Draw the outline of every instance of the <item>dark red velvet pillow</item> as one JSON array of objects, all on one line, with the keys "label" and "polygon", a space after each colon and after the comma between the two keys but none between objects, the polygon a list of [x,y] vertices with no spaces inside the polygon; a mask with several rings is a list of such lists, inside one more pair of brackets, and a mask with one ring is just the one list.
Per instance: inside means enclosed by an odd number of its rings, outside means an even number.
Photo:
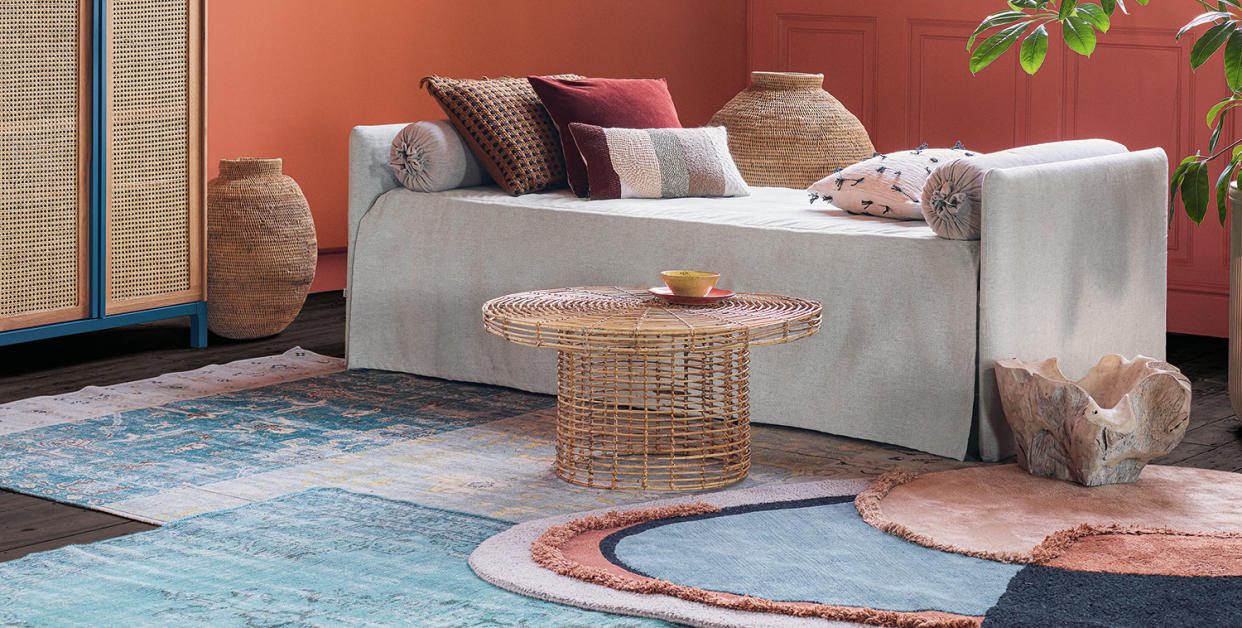
[{"label": "dark red velvet pillow", "polygon": [[580,197],[588,196],[589,187],[586,166],[569,127],[570,123],[581,123],[610,128],[680,128],[681,124],[664,79],[606,79],[602,78],[558,79],[530,76],[528,80],[559,130],[570,188]]}]

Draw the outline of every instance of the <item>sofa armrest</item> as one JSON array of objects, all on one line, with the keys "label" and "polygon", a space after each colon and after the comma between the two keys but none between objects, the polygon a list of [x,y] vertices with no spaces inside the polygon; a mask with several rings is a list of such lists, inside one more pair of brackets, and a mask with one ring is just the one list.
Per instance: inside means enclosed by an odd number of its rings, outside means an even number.
[{"label": "sofa armrest", "polygon": [[348,238],[351,251],[361,219],[380,195],[401,185],[389,165],[389,158],[392,141],[407,123],[383,125],[354,127],[350,135],[349,158]]},{"label": "sofa armrest", "polygon": [[1165,153],[1159,149],[1148,150],[1033,166],[990,170],[982,188],[990,210],[982,217],[979,300],[979,395],[976,431],[978,453],[984,460],[996,460],[1014,453],[1013,440],[999,400],[993,365],[995,360],[1014,358],[1033,360],[1056,357],[1067,377],[1078,379],[1106,353],[1165,358],[1168,167]]}]

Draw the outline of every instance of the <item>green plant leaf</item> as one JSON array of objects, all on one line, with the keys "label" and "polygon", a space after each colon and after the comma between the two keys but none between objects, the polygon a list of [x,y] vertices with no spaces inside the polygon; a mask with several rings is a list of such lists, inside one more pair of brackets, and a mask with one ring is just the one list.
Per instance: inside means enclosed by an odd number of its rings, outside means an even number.
[{"label": "green plant leaf", "polygon": [[1098,30],[1104,34],[1110,29],[1110,20],[1108,14],[1098,6],[1094,4],[1083,4],[1078,7],[1078,14],[1085,16],[1090,23]]},{"label": "green plant leaf", "polygon": [[1041,24],[1024,39],[1019,52],[1020,66],[1029,74],[1033,75],[1038,71],[1045,59],[1048,48],[1048,37],[1046,28]]},{"label": "green plant leaf", "polygon": [[1224,55],[1224,65],[1227,83],[1230,89],[1236,91],[1242,88],[1242,31],[1235,30],[1230,36],[1225,46]]},{"label": "green plant leaf", "polygon": [[1101,7],[1107,14],[1111,16],[1115,11],[1117,7],[1116,0],[1101,0]]},{"label": "green plant leaf", "polygon": [[1128,15],[1128,11],[1124,2],[1124,0],[1116,0],[1117,7],[1121,10],[1122,13]]},{"label": "green plant leaf", "polygon": [[1225,116],[1222,114],[1220,124],[1216,125],[1210,134],[1209,145],[1209,152],[1215,151],[1216,147],[1218,143],[1221,131],[1224,125]]},{"label": "green plant leaf", "polygon": [[1077,0],[1061,0],[1058,12],[1058,19],[1063,21],[1067,18],[1075,13],[1075,8],[1077,4]]},{"label": "green plant leaf", "polygon": [[1192,29],[1205,23],[1214,21],[1218,19],[1230,19],[1231,13],[1219,12],[1209,12],[1198,15],[1180,29],[1176,34],[1175,39],[1179,39],[1187,32]]},{"label": "green plant leaf", "polygon": [[1019,38],[1029,25],[1029,23],[1019,23],[1001,30],[984,40],[972,54],[970,59],[969,66],[971,72],[976,73],[991,63],[1008,49]]},{"label": "green plant leaf", "polygon": [[1206,161],[1199,160],[1189,164],[1181,181],[1180,190],[1182,200],[1187,214],[1196,224],[1200,224],[1206,214],[1208,197],[1210,193],[1207,166]]},{"label": "green plant leaf", "polygon": [[1227,97],[1214,105],[1208,112],[1206,118],[1206,125],[1210,128],[1215,125],[1216,117],[1225,111],[1238,106],[1242,106],[1242,99],[1235,94]]},{"label": "green plant leaf", "polygon": [[1096,35],[1090,23],[1084,17],[1073,15],[1066,18],[1062,23],[1062,34],[1068,47],[1072,50],[1087,57],[1091,55],[1096,45]]},{"label": "green plant leaf", "polygon": [[1228,210],[1227,205],[1229,184],[1231,180],[1231,176],[1238,166],[1238,161],[1230,161],[1223,170],[1216,183],[1216,202],[1219,220],[1222,226],[1225,224]]},{"label": "green plant leaf", "polygon": [[1168,219],[1171,224],[1174,217],[1174,202],[1180,188],[1180,185],[1185,176],[1186,170],[1191,164],[1199,159],[1198,155],[1187,157],[1183,159],[1170,177],[1168,207]]},{"label": "green plant leaf", "polygon": [[994,27],[1012,23],[1027,17],[1027,14],[1020,11],[1004,11],[989,16],[983,20],[968,39],[967,46],[968,52],[972,49],[977,37],[982,33],[987,30]]},{"label": "green plant leaf", "polygon": [[1190,60],[1193,70],[1204,64],[1236,31],[1236,22],[1230,20],[1214,26],[1203,33],[1191,49]]},{"label": "green plant leaf", "polygon": [[1025,8],[1036,8],[1040,4],[1035,0],[1010,0],[1007,4],[1012,8],[1016,9]]}]

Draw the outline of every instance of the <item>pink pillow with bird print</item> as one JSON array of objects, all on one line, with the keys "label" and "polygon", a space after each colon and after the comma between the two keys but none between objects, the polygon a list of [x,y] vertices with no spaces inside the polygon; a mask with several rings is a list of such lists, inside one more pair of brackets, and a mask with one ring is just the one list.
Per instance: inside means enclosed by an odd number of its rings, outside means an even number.
[{"label": "pink pillow with bird print", "polygon": [[863,214],[900,220],[924,220],[921,203],[923,189],[929,177],[939,166],[976,153],[965,151],[960,142],[952,148],[927,148],[926,144],[916,149],[875,154],[870,158],[842,169],[811,185],[808,189],[812,201],[821,200],[852,214]]}]

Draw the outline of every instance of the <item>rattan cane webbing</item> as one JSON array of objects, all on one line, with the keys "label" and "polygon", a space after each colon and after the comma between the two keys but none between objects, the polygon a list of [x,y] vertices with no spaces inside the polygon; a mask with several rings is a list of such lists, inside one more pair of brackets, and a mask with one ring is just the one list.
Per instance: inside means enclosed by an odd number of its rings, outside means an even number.
[{"label": "rattan cane webbing", "polygon": [[89,149],[79,141],[81,107],[79,83],[85,56],[80,43],[80,31],[84,26],[80,0],[5,0],[0,6],[0,317],[79,306],[79,261],[83,243],[78,242],[82,218],[79,175],[84,165],[81,152]]},{"label": "rattan cane webbing", "polygon": [[189,4],[187,0],[112,0],[109,5],[108,141],[109,169],[107,208],[111,299],[118,300],[182,291],[190,288],[189,99]]},{"label": "rattan cane webbing", "polygon": [[817,333],[822,310],[816,302],[774,295],[742,294],[711,306],[681,306],[664,303],[640,288],[597,287],[527,292],[494,299],[482,308],[487,331],[521,344],[559,349],[556,475],[571,483],[600,488],[656,490],[680,490],[719,487],[745,478],[750,464],[749,349],[752,345],[784,343]]},{"label": "rattan cane webbing", "polygon": [[687,342],[711,345],[721,338],[729,338],[738,346],[754,346],[789,342],[815,333],[820,326],[821,308],[818,303],[786,296],[742,293],[716,304],[705,306],[685,306],[668,304],[651,295],[644,288],[589,287],[548,290],[512,294],[489,301],[483,307],[485,328],[490,332],[520,344],[571,351],[605,350],[616,353],[665,353],[679,351]]}]

